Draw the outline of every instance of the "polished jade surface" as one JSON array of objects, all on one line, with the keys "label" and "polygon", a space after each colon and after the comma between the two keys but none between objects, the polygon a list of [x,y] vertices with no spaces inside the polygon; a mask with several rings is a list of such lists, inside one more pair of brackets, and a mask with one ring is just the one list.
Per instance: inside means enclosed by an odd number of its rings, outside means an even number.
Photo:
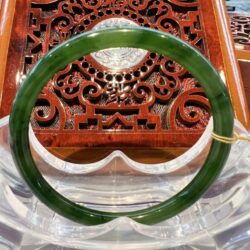
[{"label": "polished jade surface", "polygon": [[127,47],[140,48],[159,53],[168,57],[179,63],[193,75],[203,87],[210,102],[213,115],[214,127],[214,133],[227,137],[231,137],[233,133],[233,120],[234,116],[230,99],[228,92],[224,84],[219,75],[206,58],[193,48],[179,39],[163,32],[142,28],[122,28],[117,29],[109,29],[101,31],[94,31],[81,34],[69,40],[52,50],[40,60],[28,75],[19,90],[15,98],[10,118],[11,149],[15,163],[21,174],[36,196],[45,204],[56,212],[67,218],[86,225],[95,225],[107,222],[121,216],[127,216],[140,223],[149,224],[158,223],[176,215],[195,203],[208,189],[221,172],[230,152],[231,145],[221,142],[213,140],[208,156],[203,166],[193,180],[182,190],[170,199],[152,207],[138,211],[123,213],[116,213],[96,211],[74,203],[63,196],[53,189],[46,181],[38,169],[32,157],[30,149],[28,136],[30,116],[39,94],[48,81],[60,70],[72,62],[83,56],[102,49],[121,47]]}]

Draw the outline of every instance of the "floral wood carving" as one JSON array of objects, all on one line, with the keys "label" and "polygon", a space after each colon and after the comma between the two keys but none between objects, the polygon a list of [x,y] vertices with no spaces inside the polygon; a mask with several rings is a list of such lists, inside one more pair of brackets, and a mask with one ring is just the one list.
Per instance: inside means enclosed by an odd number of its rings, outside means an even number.
[{"label": "floral wood carving", "polygon": [[[108,61],[117,51],[105,51],[83,57],[68,66],[57,74],[44,89],[37,102],[32,119],[32,125],[36,133],[62,131],[71,131],[75,133],[111,132],[115,131],[144,132],[150,131],[159,133],[169,131],[200,131],[206,127],[210,114],[209,104],[201,88],[195,79],[184,69],[179,65],[166,57],[150,52],[136,51],[141,58],[134,66],[111,69]],[[194,0],[170,0],[158,1],[146,0],[142,1],[102,0],[45,0],[43,1],[31,1],[29,12],[29,21],[27,41],[27,47],[25,51],[24,74],[28,72],[37,61],[52,48],[73,36],[83,32],[105,26],[110,26],[109,21],[118,22],[126,20],[138,25],[168,32],[183,39],[208,57],[208,54],[204,39],[204,34],[200,20],[199,2]],[[120,51],[120,57],[129,58],[135,51],[125,49]],[[103,59],[98,61],[98,57]]]}]

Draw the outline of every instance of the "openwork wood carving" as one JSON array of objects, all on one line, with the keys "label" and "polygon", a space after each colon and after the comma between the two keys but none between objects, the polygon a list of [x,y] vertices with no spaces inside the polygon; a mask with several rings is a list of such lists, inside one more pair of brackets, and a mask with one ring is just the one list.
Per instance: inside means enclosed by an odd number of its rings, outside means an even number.
[{"label": "openwork wood carving", "polygon": [[[121,130],[140,131],[144,130],[157,131],[172,129],[202,129],[206,126],[209,116],[209,104],[197,82],[184,69],[174,62],[157,54],[148,52],[137,64],[131,67],[114,69],[106,67],[102,62],[98,61],[98,56],[104,58],[103,60],[109,61],[109,53],[101,52],[94,55],[90,55],[80,59],[66,68],[54,77],[42,93],[35,109],[32,124],[35,130],[56,130],[91,131]],[[198,3],[194,1],[114,1],[110,0],[102,1],[87,1],[68,0],[64,1],[51,1],[44,3],[31,3],[30,11],[29,29],[25,54],[25,61],[24,74],[49,50],[60,43],[75,35],[95,28],[98,24],[102,23],[101,28],[110,26],[121,25],[118,18],[130,20],[136,25],[159,29],[180,37],[191,44],[197,49],[206,54],[203,34],[199,18]],[[129,58],[134,52],[126,49],[122,55],[124,59]],[[107,20],[112,20],[114,24],[109,24]]]},{"label": "openwork wood carving", "polygon": [[[51,147],[71,146],[88,147],[105,145],[126,147],[130,146],[165,147],[187,147],[193,145],[200,136],[207,124],[210,114],[209,104],[199,84],[188,72],[175,62],[158,54],[138,49],[121,48],[102,51],[80,58],[55,75],[43,90],[35,106],[31,121],[35,133],[44,146]],[[9,114],[12,101],[22,80],[39,59],[55,46],[73,36],[86,31],[114,26],[134,25],[163,30],[181,38],[210,58],[213,64],[220,70],[223,62],[220,49],[214,46],[213,41],[218,40],[218,36],[211,38],[210,33],[206,34],[203,26],[210,30],[205,12],[206,2],[190,0],[140,1],[124,1],[104,0],[100,1],[78,0],[31,0],[27,1],[17,0],[17,4],[12,34],[3,95],[0,112],[1,116]],[[19,14],[18,9],[24,10]]]},{"label": "openwork wood carving", "polygon": [[231,16],[231,26],[233,34],[233,37],[236,44],[240,45],[245,49],[250,50],[250,15],[240,15],[234,14],[232,15]]}]

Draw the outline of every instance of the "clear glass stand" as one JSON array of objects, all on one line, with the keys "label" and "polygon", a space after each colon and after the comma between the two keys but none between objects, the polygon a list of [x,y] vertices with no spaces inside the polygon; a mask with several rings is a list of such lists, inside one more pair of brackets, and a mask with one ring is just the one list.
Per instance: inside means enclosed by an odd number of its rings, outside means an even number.
[{"label": "clear glass stand", "polygon": [[[177,216],[158,224],[149,226],[140,224],[126,217],[119,218],[109,223],[97,226],[84,226],[68,220],[56,214],[45,206],[35,197],[19,175],[13,162],[9,147],[8,116],[0,120],[0,249],[44,250],[81,249],[124,249],[128,250],[151,249],[250,249],[250,199],[249,195],[250,153],[250,142],[240,141],[234,144],[228,161],[220,177],[203,197],[196,204]],[[30,139],[36,161],[41,171],[53,187],[68,198],[91,208],[107,211],[129,211],[145,208],[159,203],[175,194],[191,181],[206,157],[206,153],[211,139],[212,120],[200,140],[186,153],[170,162],[152,165],[140,164],[130,159],[120,151],[116,151],[101,161],[94,164],[78,164],[66,163],[47,152],[38,142],[31,130]],[[239,133],[248,133],[237,120],[234,129]]]}]

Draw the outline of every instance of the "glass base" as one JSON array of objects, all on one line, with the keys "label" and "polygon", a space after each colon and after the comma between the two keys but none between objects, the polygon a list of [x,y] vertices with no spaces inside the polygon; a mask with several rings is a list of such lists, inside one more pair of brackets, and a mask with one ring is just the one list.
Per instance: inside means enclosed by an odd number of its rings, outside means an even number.
[{"label": "glass base", "polygon": [[[184,250],[195,249],[250,249],[250,237],[248,231],[250,224],[250,205],[249,188],[250,142],[241,141],[234,144],[228,161],[220,177],[203,197],[194,205],[177,216],[158,224],[149,226],[140,224],[128,218],[123,217],[102,225],[94,226],[86,226],[75,223],[64,218],[55,213],[44,205],[35,197],[19,175],[13,162],[9,147],[8,134],[8,116],[0,120],[0,245],[0,249],[42,250],[97,249],[137,249],[180,249]],[[104,159],[98,166],[78,165],[67,164],[53,156],[46,154],[31,132],[30,139],[39,167],[48,181],[59,191],[70,199],[95,209],[117,212],[135,210],[151,206],[159,203],[173,195],[190,182],[199,169],[201,162],[197,160],[204,152],[211,138],[212,123],[211,121],[202,138],[185,156],[181,156],[169,163],[152,167],[133,162],[119,152],[114,152],[111,159]],[[248,133],[236,120],[235,130],[241,133]],[[117,171],[121,163],[128,168],[122,172]],[[106,168],[105,172],[99,171]]]}]

